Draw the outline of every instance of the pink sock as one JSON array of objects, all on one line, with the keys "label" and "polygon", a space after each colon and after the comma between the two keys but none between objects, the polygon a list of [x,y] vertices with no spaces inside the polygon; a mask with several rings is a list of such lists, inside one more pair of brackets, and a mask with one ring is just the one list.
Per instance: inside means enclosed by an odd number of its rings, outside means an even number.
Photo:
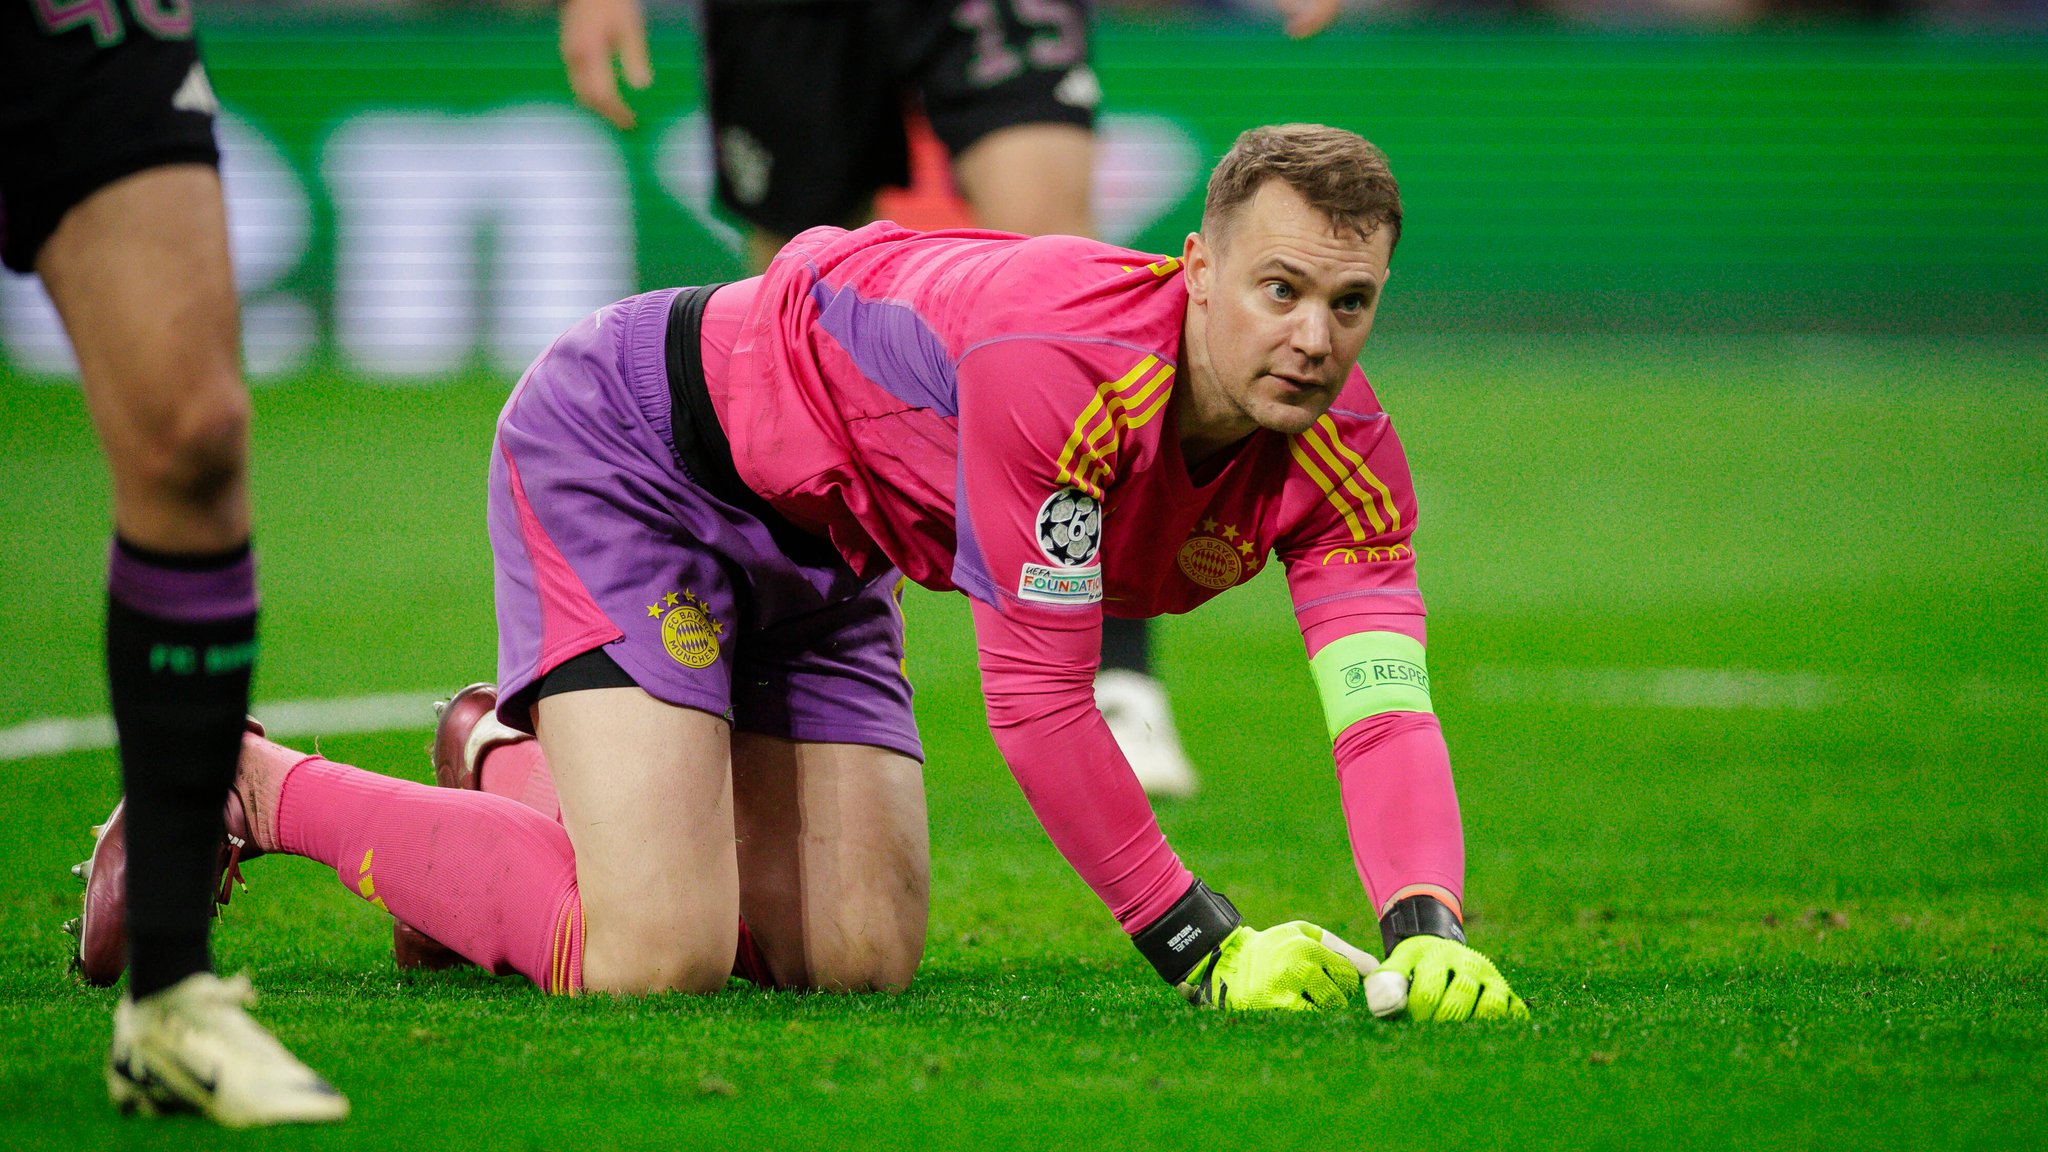
[{"label": "pink sock", "polygon": [[276,821],[281,849],[333,866],[345,887],[480,965],[502,975],[517,971],[551,994],[580,990],[583,925],[572,846],[559,823],[513,800],[483,792],[438,788],[392,778],[312,757],[291,770],[283,784]]},{"label": "pink sock", "polygon": [[511,798],[559,823],[561,819],[560,804],[539,742],[531,738],[490,748],[479,761],[477,769],[481,791]]}]

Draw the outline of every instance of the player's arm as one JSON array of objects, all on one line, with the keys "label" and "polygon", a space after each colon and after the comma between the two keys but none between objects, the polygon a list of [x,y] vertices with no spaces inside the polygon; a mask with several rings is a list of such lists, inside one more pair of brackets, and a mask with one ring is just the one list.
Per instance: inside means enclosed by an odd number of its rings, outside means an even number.
[{"label": "player's arm", "polygon": [[1342,0],[1278,0],[1278,7],[1283,19],[1283,29],[1288,36],[1298,39],[1310,37],[1320,32],[1331,23],[1340,10]]},{"label": "player's arm", "polygon": [[1464,857],[1461,820],[1446,747],[1431,699],[1424,624],[1412,545],[1416,508],[1404,456],[1385,416],[1324,421],[1298,440],[1287,496],[1298,527],[1280,547],[1332,745],[1357,873],[1378,916],[1388,960],[1368,984],[1368,997],[1391,990],[1394,972],[1415,980],[1416,995],[1384,1011],[1445,1020],[1510,1015],[1526,1011],[1491,963],[1465,945],[1462,924]]},{"label": "player's arm", "polygon": [[630,88],[642,91],[651,85],[653,77],[644,20],[639,0],[562,0],[560,7],[560,51],[571,88],[579,102],[623,130],[635,127],[635,114],[620,94],[614,60]]},{"label": "player's arm", "polygon": [[1245,925],[1234,906],[1191,874],[1166,842],[1147,800],[1093,701],[1092,682],[1100,641],[1100,608],[1076,621],[1031,621],[1024,611],[1011,616],[978,599],[973,606],[990,732],[1031,807],[1057,849],[1108,908],[1162,978],[1199,1006],[1244,1010],[1340,1008],[1356,994],[1374,959],[1314,925],[1298,920],[1260,931]]},{"label": "player's arm", "polygon": [[1114,412],[1095,402],[1097,380],[1120,380],[1133,365],[1102,362],[1103,346],[1057,347],[1020,339],[977,350],[960,363],[962,488],[955,583],[971,596],[991,735],[1036,815],[1061,854],[1109,909],[1161,976],[1200,1003],[1239,1008],[1338,1007],[1360,986],[1357,964],[1312,926],[1296,923],[1258,933],[1244,926],[1234,907],[1194,878],[1168,844],[1142,791],[1093,700],[1093,682],[1100,654],[1101,593],[1101,523],[1114,512],[1099,504],[1114,474],[1118,430]]}]

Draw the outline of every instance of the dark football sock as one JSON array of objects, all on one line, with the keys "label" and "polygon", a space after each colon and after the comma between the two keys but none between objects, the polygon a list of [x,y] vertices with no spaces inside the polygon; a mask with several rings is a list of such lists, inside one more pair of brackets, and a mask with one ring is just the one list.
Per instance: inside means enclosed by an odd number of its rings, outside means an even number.
[{"label": "dark football sock", "polygon": [[1145,675],[1150,675],[1149,654],[1149,621],[1105,616],[1103,620],[1102,658],[1101,667],[1105,669],[1122,669]]},{"label": "dark football sock", "polygon": [[253,558],[247,545],[228,554],[185,556],[149,552],[116,539],[109,562],[106,643],[109,692],[120,749],[126,816],[126,905],[130,958],[130,995],[139,998],[211,967],[207,943],[224,802],[235,775],[256,649],[256,593]]}]

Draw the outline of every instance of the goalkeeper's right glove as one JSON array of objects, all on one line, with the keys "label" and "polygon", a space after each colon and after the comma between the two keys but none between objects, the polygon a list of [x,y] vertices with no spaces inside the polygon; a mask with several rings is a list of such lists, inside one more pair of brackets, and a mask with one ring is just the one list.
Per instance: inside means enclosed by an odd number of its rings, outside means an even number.
[{"label": "goalkeeper's right glove", "polygon": [[1197,880],[1173,908],[1134,937],[1134,942],[1161,975],[1195,1005],[1233,1010],[1326,1010],[1343,1008],[1360,989],[1363,972],[1372,969],[1374,959],[1313,924],[1298,920],[1261,931],[1245,927],[1231,904]]}]

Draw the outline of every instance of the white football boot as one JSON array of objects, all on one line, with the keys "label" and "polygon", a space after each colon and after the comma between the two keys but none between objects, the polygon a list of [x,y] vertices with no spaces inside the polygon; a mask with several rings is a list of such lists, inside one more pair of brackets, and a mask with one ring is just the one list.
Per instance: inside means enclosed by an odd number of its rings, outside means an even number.
[{"label": "white football boot", "polygon": [[231,1128],[343,1120],[349,1113],[347,1098],[301,1063],[244,1011],[256,998],[246,975],[224,980],[202,971],[139,1001],[124,996],[116,1008],[114,1034],[106,1075],[111,1098],[124,1111],[150,1115],[195,1111]]},{"label": "white football boot", "polygon": [[1099,672],[1095,682],[1095,699],[1114,737],[1148,796],[1183,799],[1194,795],[1200,784],[1185,754],[1173,722],[1169,700],[1163,686],[1150,676],[1124,669],[1109,669]]}]

